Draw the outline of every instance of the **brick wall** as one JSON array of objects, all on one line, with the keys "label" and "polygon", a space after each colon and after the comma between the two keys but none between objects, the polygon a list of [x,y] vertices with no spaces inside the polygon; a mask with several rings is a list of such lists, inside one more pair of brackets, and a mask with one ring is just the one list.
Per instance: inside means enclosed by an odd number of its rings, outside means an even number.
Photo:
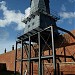
[{"label": "brick wall", "polygon": [[7,70],[15,71],[14,70],[14,57],[15,59],[14,55],[15,56],[14,52],[16,51],[11,51],[0,55],[0,63],[6,63]]},{"label": "brick wall", "polygon": [[[75,39],[71,36],[68,34],[63,34],[65,35],[61,36],[57,39],[60,39],[55,42],[56,50],[56,54],[58,55],[57,58],[58,56],[57,61],[59,63],[60,67],[60,72],[64,75],[68,75],[66,74],[70,75],[69,74],[71,75],[72,73],[75,74],[74,70],[75,72],[75,62],[74,64],[75,60]],[[0,55],[0,63],[6,63],[7,70],[14,71],[14,67],[15,55],[15,50],[8,52]],[[46,64],[44,64],[45,68],[44,74],[47,75],[51,74],[49,73],[53,74],[53,65],[52,67],[53,64],[47,62],[49,61],[45,61]],[[33,69],[35,74],[33,75],[39,75],[37,74],[38,72],[37,67],[38,69],[38,65],[35,61],[34,65],[34,69]],[[27,62],[24,62],[23,65],[23,71],[27,70],[26,69]],[[18,62],[17,65],[17,71],[20,72],[20,62]],[[18,56],[16,57],[21,58],[21,52],[19,48],[18,51]],[[71,32],[74,37],[75,35],[75,30],[74,30]],[[22,57],[26,58],[27,57],[25,51],[23,52],[24,54],[24,56]],[[34,52],[32,49],[32,56],[33,54],[32,58],[34,56]],[[48,51],[45,51],[44,54],[47,55],[48,53]],[[52,53],[52,51],[49,52]],[[69,62],[73,62],[71,63],[69,63]],[[66,62],[67,62],[68,62],[67,64]]]}]

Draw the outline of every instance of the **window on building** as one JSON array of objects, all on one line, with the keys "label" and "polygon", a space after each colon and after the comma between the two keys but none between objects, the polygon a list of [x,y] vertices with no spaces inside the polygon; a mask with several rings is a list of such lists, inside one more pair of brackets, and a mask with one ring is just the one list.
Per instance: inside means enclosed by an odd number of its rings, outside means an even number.
[{"label": "window on building", "polygon": [[34,25],[34,22],[31,24]]},{"label": "window on building", "polygon": [[30,28],[30,25],[28,25],[28,28]]}]

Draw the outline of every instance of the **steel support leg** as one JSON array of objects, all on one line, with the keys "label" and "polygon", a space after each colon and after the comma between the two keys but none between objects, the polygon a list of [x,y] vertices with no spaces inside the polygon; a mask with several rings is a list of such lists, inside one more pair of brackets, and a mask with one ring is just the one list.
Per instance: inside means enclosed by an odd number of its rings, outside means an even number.
[{"label": "steel support leg", "polygon": [[53,59],[54,71],[54,75],[56,75],[56,53],[54,43],[54,33],[53,26],[51,26],[51,31],[52,43],[52,47],[53,55]]},{"label": "steel support leg", "polygon": [[58,62],[57,65],[57,70],[58,68],[57,72],[58,70],[58,75],[60,75],[60,66]]},{"label": "steel support leg", "polygon": [[31,59],[30,61],[31,55],[31,39],[29,35],[29,44],[28,55],[28,60],[29,58],[28,65],[29,63],[28,67],[28,71],[29,75],[31,75]]},{"label": "steel support leg", "polygon": [[40,32],[38,32],[38,37],[39,49],[39,70],[38,68],[39,72],[39,75],[42,75],[42,69],[41,65],[42,67],[41,62],[41,41]]},{"label": "steel support leg", "polygon": [[15,56],[15,65],[14,70],[15,68],[14,72],[14,75],[16,75],[16,66],[17,54],[17,43],[16,41],[16,45]]},{"label": "steel support leg", "polygon": [[32,64],[32,74],[30,75],[33,75],[33,61]]},{"label": "steel support leg", "polygon": [[[41,63],[42,64],[42,75],[44,75],[44,60],[41,61],[42,63]],[[42,48],[42,54],[41,55],[44,56],[44,52]],[[43,47],[42,47],[43,48]]]},{"label": "steel support leg", "polygon": [[64,52],[64,62],[66,62],[66,52],[65,47],[63,48]]},{"label": "steel support leg", "polygon": [[21,75],[23,75],[23,41],[21,41],[22,48],[21,53]]},{"label": "steel support leg", "polygon": [[42,64],[42,75],[44,75],[44,59],[41,64]]}]

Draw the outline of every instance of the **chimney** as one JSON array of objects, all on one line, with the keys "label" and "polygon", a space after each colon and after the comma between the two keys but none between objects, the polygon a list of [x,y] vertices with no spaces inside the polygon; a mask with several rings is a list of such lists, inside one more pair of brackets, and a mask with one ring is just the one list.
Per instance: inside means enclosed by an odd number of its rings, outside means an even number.
[{"label": "chimney", "polygon": [[6,47],[4,52],[5,54],[6,52]]},{"label": "chimney", "polygon": [[14,50],[14,45],[12,45],[12,50]]}]

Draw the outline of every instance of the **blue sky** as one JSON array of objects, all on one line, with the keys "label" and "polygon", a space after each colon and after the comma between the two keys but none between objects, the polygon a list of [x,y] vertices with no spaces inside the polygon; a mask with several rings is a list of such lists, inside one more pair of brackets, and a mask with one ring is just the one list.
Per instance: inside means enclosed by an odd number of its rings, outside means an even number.
[{"label": "blue sky", "polygon": [[[28,16],[29,15],[30,7],[30,0],[0,0],[0,54],[3,53],[5,48],[8,50],[6,51],[10,51],[13,44],[14,46],[15,44],[16,39],[17,41],[17,36],[21,35],[22,33],[23,35],[23,29],[24,31],[25,24],[21,22],[23,18]],[[56,15],[55,14],[57,13],[60,17],[60,19],[61,20],[57,21],[57,25],[68,30],[72,30],[75,29],[75,0],[50,0],[51,15],[52,14]]]}]

